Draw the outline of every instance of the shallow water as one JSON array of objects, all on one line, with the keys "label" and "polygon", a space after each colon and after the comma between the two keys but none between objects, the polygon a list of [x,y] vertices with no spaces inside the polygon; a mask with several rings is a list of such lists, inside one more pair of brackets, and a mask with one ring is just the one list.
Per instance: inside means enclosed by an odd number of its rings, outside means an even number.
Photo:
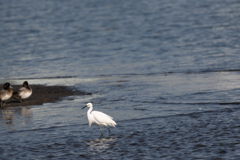
[{"label": "shallow water", "polygon": [[[93,93],[93,95],[65,97],[61,102],[32,106],[0,108],[0,155],[1,159],[144,159],[240,159],[239,95],[240,91],[239,47],[240,15],[239,9],[240,3],[234,0],[224,1],[164,1],[151,0],[113,1],[76,0],[64,1],[34,1],[26,0],[20,1],[0,1],[0,69],[0,84],[9,81],[13,86],[27,80],[32,84],[73,86],[77,89]],[[87,110],[80,109],[88,102],[93,102],[94,109],[104,112],[112,116],[117,123],[116,128],[111,128],[111,134],[109,138],[107,129],[103,129],[104,137],[100,138],[100,130],[96,126],[88,127],[86,114]]]}]

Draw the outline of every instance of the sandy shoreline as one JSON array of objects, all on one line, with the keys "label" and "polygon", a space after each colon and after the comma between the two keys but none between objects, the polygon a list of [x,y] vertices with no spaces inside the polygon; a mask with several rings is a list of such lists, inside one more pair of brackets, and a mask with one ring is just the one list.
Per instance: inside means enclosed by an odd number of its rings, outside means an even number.
[{"label": "sandy shoreline", "polygon": [[[53,86],[35,85],[31,85],[31,87],[33,91],[33,93],[30,98],[29,98],[25,100],[21,103],[17,100],[13,98],[13,97],[6,101],[4,106],[1,107],[5,107],[22,106],[40,105],[46,103],[52,103],[60,100],[64,97],[76,95],[91,95],[91,93],[81,92],[83,91],[77,91],[70,87],[62,86]],[[20,85],[11,85],[14,87],[13,90],[16,91],[22,86]]]}]

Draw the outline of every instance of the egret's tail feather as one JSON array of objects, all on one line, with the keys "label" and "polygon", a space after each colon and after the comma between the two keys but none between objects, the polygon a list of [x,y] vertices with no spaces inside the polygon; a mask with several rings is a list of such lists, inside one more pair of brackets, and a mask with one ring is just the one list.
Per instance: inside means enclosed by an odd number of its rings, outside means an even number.
[{"label": "egret's tail feather", "polygon": [[115,127],[117,125],[115,121],[112,120],[112,126]]}]

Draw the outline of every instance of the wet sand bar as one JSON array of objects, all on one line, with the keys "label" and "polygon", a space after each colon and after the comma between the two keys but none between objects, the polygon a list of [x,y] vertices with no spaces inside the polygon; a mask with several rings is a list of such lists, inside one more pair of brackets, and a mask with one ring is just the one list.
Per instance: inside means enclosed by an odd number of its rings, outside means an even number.
[{"label": "wet sand bar", "polygon": [[[65,97],[69,96],[80,95],[91,95],[91,93],[87,93],[82,91],[74,90],[74,88],[65,86],[53,86],[35,85],[31,85],[31,87],[33,90],[32,96],[22,102],[21,104],[20,101],[13,98],[13,97],[9,99],[9,100],[4,103],[6,103],[3,107],[22,106],[40,105],[46,103],[52,103],[60,100]],[[20,85],[11,85],[14,87],[13,90],[16,91],[22,86]]]}]

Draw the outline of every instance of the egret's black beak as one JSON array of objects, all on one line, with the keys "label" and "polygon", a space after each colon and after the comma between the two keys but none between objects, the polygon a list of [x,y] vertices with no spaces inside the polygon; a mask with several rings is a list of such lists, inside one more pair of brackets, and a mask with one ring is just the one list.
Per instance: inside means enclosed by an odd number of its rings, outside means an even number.
[{"label": "egret's black beak", "polygon": [[86,108],[88,106],[84,106],[82,109]]}]

